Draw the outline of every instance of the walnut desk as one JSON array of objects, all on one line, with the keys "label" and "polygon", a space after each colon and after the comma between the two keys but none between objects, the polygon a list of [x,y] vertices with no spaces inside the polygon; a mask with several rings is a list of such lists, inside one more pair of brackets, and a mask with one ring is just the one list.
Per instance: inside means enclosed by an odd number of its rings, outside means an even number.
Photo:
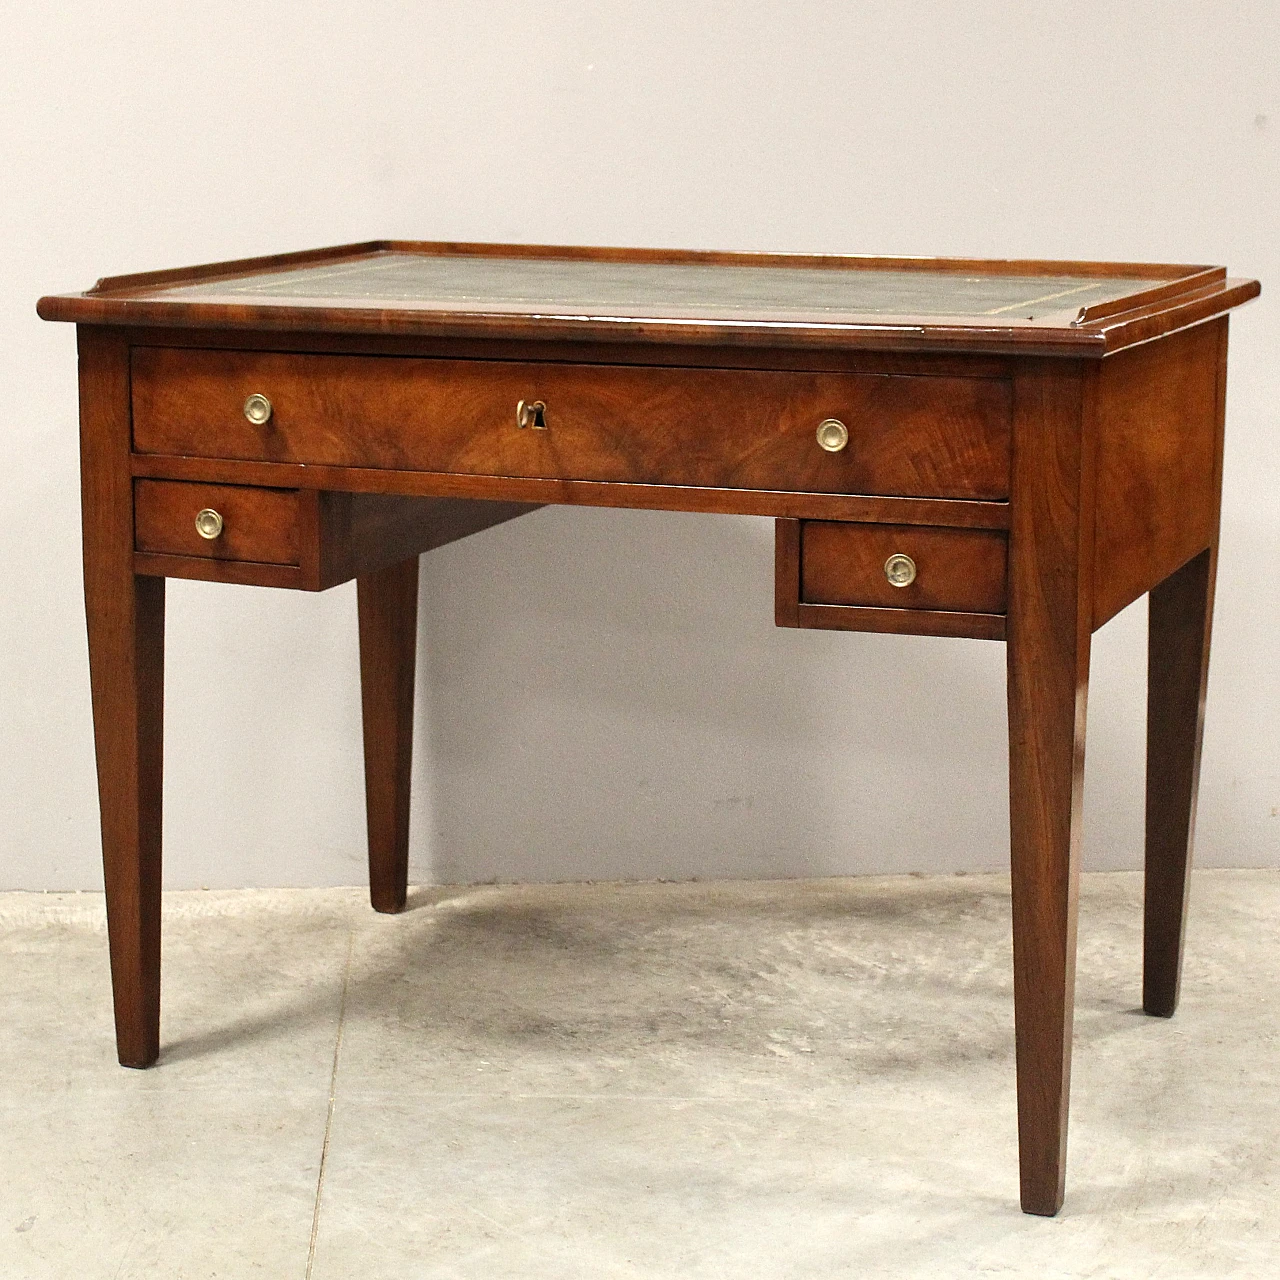
[{"label": "walnut desk", "polygon": [[1177,1002],[1217,546],[1229,310],[1259,293],[1258,284],[1202,266],[781,256],[378,242],[333,249],[103,280],[86,293],[42,298],[39,315],[79,325],[84,574],[117,1043],[122,1064],[145,1067],[158,1058],[164,589],[166,577],[315,590],[356,578],[372,905],[392,913],[405,905],[418,554],[550,503],[774,516],[777,624],[1007,641],[1015,1007],[1022,1208],[1052,1215],[1062,1204],[1072,1022],[1082,765],[1091,632],[1150,591],[1144,1009],[1168,1017]]}]

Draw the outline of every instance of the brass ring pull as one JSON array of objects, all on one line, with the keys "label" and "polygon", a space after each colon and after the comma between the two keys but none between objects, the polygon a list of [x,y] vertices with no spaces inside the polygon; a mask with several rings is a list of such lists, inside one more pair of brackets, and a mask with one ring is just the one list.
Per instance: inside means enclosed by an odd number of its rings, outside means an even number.
[{"label": "brass ring pull", "polygon": [[263,426],[270,420],[273,410],[270,400],[264,395],[260,393],[253,393],[244,402],[243,411],[244,415],[249,422],[256,426]]},{"label": "brass ring pull", "polygon": [[816,432],[816,438],[819,445],[824,451],[831,453],[838,453],[848,445],[849,435],[847,427],[840,420],[829,418],[820,423]]},{"label": "brass ring pull", "polygon": [[915,581],[917,574],[917,568],[915,562],[910,556],[902,553],[895,553],[886,560],[884,567],[884,573],[890,585],[896,588],[905,588]]},{"label": "brass ring pull", "polygon": [[542,400],[526,401],[522,399],[516,405],[516,422],[518,428],[546,429],[548,425],[546,419],[546,405]]},{"label": "brass ring pull", "polygon": [[205,508],[198,512],[195,518],[195,528],[201,538],[212,541],[218,538],[222,534],[224,527],[224,519],[215,509]]}]

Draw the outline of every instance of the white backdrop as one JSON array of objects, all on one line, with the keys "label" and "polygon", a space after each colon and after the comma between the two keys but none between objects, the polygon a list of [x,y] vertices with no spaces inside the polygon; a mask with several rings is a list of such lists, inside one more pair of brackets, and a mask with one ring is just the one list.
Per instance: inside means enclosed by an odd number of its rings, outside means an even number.
[{"label": "white backdrop", "polygon": [[[74,331],[36,321],[38,294],[87,287],[96,276],[377,237],[621,244],[771,250],[1139,259],[1223,263],[1272,289],[1233,320],[1223,544],[1198,839],[1200,863],[1249,867],[1280,862],[1280,661],[1277,343],[1280,7],[1267,0],[1011,5],[1004,0],[801,3],[245,3],[19,3],[8,6],[0,78],[0,221],[5,243],[0,309],[0,887],[89,888],[100,884],[79,552]],[[549,508],[424,558],[412,861],[416,880],[822,875],[895,870],[993,869],[1008,865],[1003,647],[992,643],[775,630],[772,615],[772,524],[759,519]],[[353,586],[321,597],[178,582],[169,587],[166,882],[169,886],[358,883],[364,856]],[[1086,797],[1086,867],[1138,866],[1141,845],[1146,606],[1135,605],[1095,637]]]}]

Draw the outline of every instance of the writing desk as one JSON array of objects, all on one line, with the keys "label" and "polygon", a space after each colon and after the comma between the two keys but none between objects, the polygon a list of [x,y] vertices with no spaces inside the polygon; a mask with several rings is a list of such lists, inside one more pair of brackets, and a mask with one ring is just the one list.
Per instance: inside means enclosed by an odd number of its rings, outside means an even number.
[{"label": "writing desk", "polygon": [[984,638],[1007,641],[1015,1013],[1022,1208],[1051,1215],[1062,1205],[1071,1044],[1082,767],[1091,632],[1150,591],[1144,1009],[1168,1017],[1177,1003],[1218,536],[1228,312],[1260,291],[1217,268],[1164,265],[813,257],[379,242],[101,281],[87,293],[41,299],[42,317],[78,323],[85,592],[119,1061],[142,1068],[158,1058],[164,585],[167,576],[314,590],[357,579],[371,896],[378,911],[405,906],[418,554],[552,502],[776,517],[776,622],[784,626]]}]

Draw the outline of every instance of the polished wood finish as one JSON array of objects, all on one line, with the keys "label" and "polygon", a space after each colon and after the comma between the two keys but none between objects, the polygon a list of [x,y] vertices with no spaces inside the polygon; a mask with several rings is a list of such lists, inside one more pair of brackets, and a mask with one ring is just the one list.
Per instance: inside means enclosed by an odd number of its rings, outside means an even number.
[{"label": "polished wood finish", "polygon": [[182,347],[195,350],[264,351],[328,354],[390,355],[424,359],[479,360],[538,363],[628,365],[671,368],[737,368],[755,370],[874,373],[906,376],[1011,377],[1012,361],[1007,355],[943,352],[915,352],[854,345],[814,349],[741,344],[732,346],[672,343],[643,337],[626,341],[576,338],[551,341],[541,338],[496,339],[483,337],[361,332],[156,326],[143,324],[128,327],[132,347]]},{"label": "polished wood finish", "polygon": [[1220,433],[1212,429],[1226,369],[1220,370],[1219,350],[1226,337],[1226,318],[1135,348],[1101,364],[1098,381],[1098,417],[1105,427],[1098,435],[1094,627],[1100,626],[1214,541],[1218,520],[1216,472]]},{"label": "polished wood finish", "polygon": [[539,509],[540,504],[442,498],[425,499],[411,496],[327,492],[316,495],[315,539],[318,546],[316,570],[317,589],[324,589],[362,575],[370,574]]},{"label": "polished wood finish", "polygon": [[[298,495],[296,491],[138,479],[135,483],[134,510],[136,547],[140,552],[296,565],[299,560]],[[199,511],[212,508],[224,519],[222,533],[209,540],[198,532],[195,521]]]},{"label": "polished wood finish", "polygon": [[709,346],[644,339],[624,340],[519,338],[506,339],[441,337],[433,334],[311,332],[307,330],[179,328],[158,328],[154,325],[132,325],[128,331],[132,347],[185,347],[194,351],[269,351],[328,356],[402,356],[419,360],[490,360],[542,365],[638,365],[647,369],[753,369],[835,374],[899,374],[908,378],[1011,378],[1012,358],[995,353],[894,351],[885,348],[849,346],[813,348],[764,346]]},{"label": "polished wood finish", "polygon": [[[1005,638],[1005,540],[1002,534],[953,529],[930,529],[896,525],[863,525],[778,519],[775,526],[775,623],[781,627],[909,634],[997,640]],[[923,591],[890,587],[883,576],[884,562],[895,549],[928,556],[930,572]],[[1000,612],[973,612],[959,606],[972,604],[999,605]],[[803,582],[807,564],[809,583]],[[816,541],[818,557],[811,551]]]},{"label": "polished wood finish", "polygon": [[304,590],[319,590],[302,566],[283,565],[253,561],[225,560],[207,557],[145,552],[138,552],[134,558],[135,572],[143,576],[159,578],[181,578],[212,582]]},{"label": "polished wood finish", "polygon": [[[956,612],[1004,614],[1006,598],[1006,536],[996,532],[890,525],[853,525],[845,523],[807,521],[801,525],[801,600],[806,603]],[[885,563],[894,553],[909,556],[916,565],[916,577],[908,586],[896,587],[886,578]]]},{"label": "polished wood finish", "polygon": [[358,577],[357,586],[370,889],[372,906],[380,912],[397,913],[406,905],[414,690],[417,635],[419,557],[415,556]]},{"label": "polished wood finish", "polygon": [[[993,352],[1096,358],[1225,313],[1258,294],[1256,281],[1229,280],[1221,267],[1171,265],[712,253],[685,251],[378,241],[312,252],[303,263],[295,254],[106,279],[86,293],[44,297],[37,308],[43,318],[81,323],[272,330],[278,332],[402,333],[425,337],[665,343],[692,345]],[[401,259],[444,257],[552,265],[559,285],[544,298],[528,301],[376,283],[387,267],[398,269]],[[980,308],[951,303],[959,278],[993,282],[1009,276],[1042,286],[1008,295],[1009,305]],[[614,266],[609,282],[649,267],[682,268],[694,281],[645,290],[599,289],[602,263]],[[929,276],[939,285],[918,314],[877,287],[877,277]],[[815,309],[806,300],[826,294],[831,273],[854,277],[841,302]],[[801,277],[781,291],[770,278],[776,272]],[[715,267],[739,281],[734,288],[722,289]],[[1089,288],[1098,279],[1117,283],[1110,291]],[[355,277],[357,286],[345,292],[335,281]],[[298,272],[309,272],[307,288],[297,288]],[[685,298],[685,305],[672,305],[671,294]]]},{"label": "polished wood finish", "polygon": [[775,524],[775,558],[774,569],[775,591],[775,625],[779,627],[797,627],[801,625],[799,620],[801,560],[801,535],[802,521],[795,519],[776,519]]},{"label": "polished wood finish", "polygon": [[[381,911],[405,904],[419,553],[551,503],[746,514],[776,518],[775,605],[779,626],[1007,639],[1014,978],[1022,1207],[1049,1215],[1062,1203],[1067,1133],[1083,754],[1091,630],[1150,591],[1145,1008],[1167,1015],[1176,1003],[1197,778],[1218,526],[1228,310],[1258,293],[1258,285],[1203,266],[792,257],[370,242],[366,245],[104,281],[86,294],[40,300],[41,315],[80,322],[86,593],[117,1033],[121,1061],[144,1066],[158,1053],[160,828],[164,576],[314,589],[357,578],[372,902]],[[278,515],[223,556],[187,542],[192,501],[219,488],[254,510],[293,511],[297,554]],[[900,592],[883,581],[883,560],[899,549],[917,560],[918,582]],[[825,455],[813,433],[827,415],[850,427],[848,449]],[[246,423],[242,402],[254,390],[270,396],[275,410],[265,429]],[[547,430],[516,427],[516,400],[546,401]]]},{"label": "polished wood finish", "polygon": [[1090,647],[1094,519],[1095,372],[1059,362],[1029,362],[1017,382],[1007,635],[1011,866],[1021,1202],[1025,1212],[1051,1216],[1061,1207],[1064,1189],[1073,1013],[1080,827]]},{"label": "polished wood finish", "polygon": [[375,240],[271,255],[265,255],[225,262],[143,272],[100,278],[85,296],[110,294],[115,295],[134,289],[152,289],[173,284],[188,284],[204,280],[244,277],[259,273],[346,261],[380,253],[388,246],[387,241]]},{"label": "polished wood finish", "polygon": [[[305,490],[298,491],[138,480],[135,497],[139,552],[134,559],[135,571],[141,574],[319,591],[382,568],[538,509],[540,504]],[[220,555],[199,545],[216,548],[223,538],[207,544],[193,529],[198,503],[226,511],[228,545]]]},{"label": "polished wood finish", "polygon": [[84,585],[99,793],[104,876],[118,1057],[124,1066],[145,1067],[156,1061],[159,1049],[161,896],[161,837],[165,588],[163,579],[134,575],[132,485],[129,464],[128,346],[118,333],[94,329],[79,330]]},{"label": "polished wood finish", "polygon": [[[999,500],[1008,496],[1010,384],[996,379],[790,373],[378,358],[141,348],[133,356],[134,441],[138,452],[473,475],[677,486]],[[850,428],[850,444],[839,453],[826,453],[817,443],[815,429],[826,418],[839,418]],[[274,409],[268,423],[255,427],[242,412],[245,399],[255,392],[267,395]],[[517,403],[545,401],[547,429],[518,427]]]},{"label": "polished wood finish", "polygon": [[913,610],[800,603],[796,609],[796,627],[815,629],[992,640],[1004,640],[1006,631],[1005,617],[1001,615],[952,611]]},{"label": "polished wood finish", "polygon": [[1212,328],[1216,342],[1213,404],[1202,408],[1199,434],[1214,441],[1207,483],[1196,496],[1196,508],[1209,533],[1209,545],[1155,586],[1149,594],[1148,682],[1143,1007],[1149,1015],[1171,1017],[1178,1005],[1201,754],[1217,559],[1226,401],[1227,329],[1225,321]]},{"label": "polished wood finish", "polygon": [[1216,552],[1208,548],[1150,592],[1149,633],[1144,931],[1143,1008],[1149,1015],[1171,1017],[1178,1005],[1203,727]]},{"label": "polished wood finish", "polygon": [[1008,504],[1004,502],[809,493],[784,490],[760,490],[478,476],[401,470],[315,466],[134,454],[133,471],[136,476],[166,476],[223,483],[261,484],[272,488],[315,484],[331,491],[503,500],[511,505],[568,505],[915,524],[941,523],[952,527],[1007,528]]}]

